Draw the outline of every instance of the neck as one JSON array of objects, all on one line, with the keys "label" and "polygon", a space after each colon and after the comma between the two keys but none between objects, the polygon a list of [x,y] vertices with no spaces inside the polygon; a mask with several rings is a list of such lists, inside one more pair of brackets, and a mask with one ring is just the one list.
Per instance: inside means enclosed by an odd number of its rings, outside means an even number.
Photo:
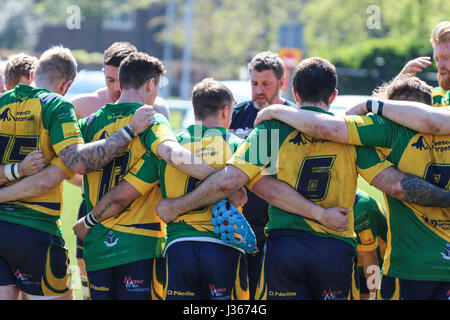
[{"label": "neck", "polygon": [[138,91],[134,89],[130,89],[126,90],[122,90],[121,94],[119,98],[116,102],[117,103],[136,103],[145,104]]},{"label": "neck", "polygon": [[224,126],[218,119],[212,118],[208,118],[204,120],[195,119],[195,124],[200,124],[208,128],[216,127],[220,127],[224,128]]},{"label": "neck", "polygon": [[324,110],[325,111],[329,111],[330,106],[322,102],[317,103],[301,102],[299,105],[299,107],[307,107],[305,106],[312,107],[316,107]]},{"label": "neck", "polygon": [[51,92],[63,95],[62,94],[58,88],[58,86],[54,84],[47,81],[41,80],[36,80],[31,83],[30,86],[32,86],[36,88],[40,88],[45,89]]}]

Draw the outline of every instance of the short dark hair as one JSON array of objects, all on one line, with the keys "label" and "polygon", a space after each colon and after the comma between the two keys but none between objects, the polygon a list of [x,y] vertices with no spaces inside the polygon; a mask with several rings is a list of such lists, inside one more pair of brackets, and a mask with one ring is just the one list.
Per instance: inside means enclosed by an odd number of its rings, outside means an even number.
[{"label": "short dark hair", "polygon": [[165,73],[165,69],[163,63],[158,59],[142,52],[136,52],[134,53],[130,53],[121,63],[119,67],[119,82],[122,89],[129,89],[131,88],[138,89],[150,79],[155,79],[155,84],[158,84],[160,79]]},{"label": "short dark hair", "polygon": [[427,84],[415,76],[406,74],[404,75],[400,75],[396,77],[392,80],[381,85],[374,90],[373,95],[378,98],[382,99],[411,101],[420,102],[430,105],[432,105],[432,87]]},{"label": "short dark hair", "polygon": [[211,116],[217,115],[220,110],[234,102],[234,98],[232,92],[224,85],[222,83],[211,78],[206,78],[201,81],[194,86],[192,96],[192,101],[195,115],[196,119],[203,120]]},{"label": "short dark hair", "polygon": [[121,62],[131,53],[133,52],[137,52],[137,48],[135,46],[128,42],[114,42],[110,47],[105,50],[104,55],[104,65],[114,66],[115,67],[119,67]]},{"label": "short dark hair", "polygon": [[284,64],[281,58],[277,54],[270,51],[266,51],[257,54],[250,62],[248,65],[248,68],[250,73],[253,71],[261,72],[265,70],[273,70],[274,74],[279,81],[284,75],[285,71]]},{"label": "short dark hair", "polygon": [[322,102],[328,105],[329,99],[337,87],[338,80],[335,66],[330,62],[328,60],[316,57],[315,57],[302,60],[296,67],[293,74],[293,85],[294,89],[298,94],[301,100],[310,103],[317,103]]}]

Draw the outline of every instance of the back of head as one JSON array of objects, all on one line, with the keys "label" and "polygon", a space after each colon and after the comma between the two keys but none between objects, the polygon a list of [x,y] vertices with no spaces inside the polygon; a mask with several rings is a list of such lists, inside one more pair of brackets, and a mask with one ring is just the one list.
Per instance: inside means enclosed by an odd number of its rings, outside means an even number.
[{"label": "back of head", "polygon": [[441,44],[450,41],[450,21],[442,21],[433,29],[430,41],[432,43],[433,47],[438,44]]},{"label": "back of head", "polygon": [[54,46],[44,52],[36,63],[35,76],[35,83],[44,82],[51,84],[55,84],[59,81],[73,81],[77,73],[77,64],[76,60],[69,49],[61,46]]},{"label": "back of head", "polygon": [[114,66],[115,67],[119,67],[121,62],[127,57],[130,53],[137,52],[137,48],[135,46],[128,42],[115,42],[109,47],[105,50],[104,55],[104,65]]},{"label": "back of head", "polygon": [[10,56],[5,64],[4,77],[5,83],[8,87],[13,88],[19,84],[21,77],[28,79],[30,79],[30,75],[32,71],[33,71],[38,60],[36,57],[23,53],[19,53],[14,55]]},{"label": "back of head", "polygon": [[329,100],[337,86],[338,80],[335,67],[332,63],[325,59],[314,57],[301,61],[296,67],[293,74],[293,88],[298,94],[302,102],[314,104],[322,103],[329,104]]},{"label": "back of head", "polygon": [[274,74],[279,81],[283,76],[285,72],[284,64],[281,58],[277,54],[270,51],[266,51],[257,54],[251,61],[248,65],[249,72],[251,73],[254,71],[261,72],[265,70],[273,70]]},{"label": "back of head", "polygon": [[122,90],[133,89],[140,89],[145,83],[151,79],[155,79],[155,86],[159,83],[160,78],[165,74],[165,69],[163,63],[158,59],[142,52],[132,52],[121,63],[119,69],[119,82]]},{"label": "back of head", "polygon": [[432,87],[427,84],[415,76],[406,74],[398,76],[389,82],[383,84],[374,90],[373,95],[379,99],[398,100],[411,101],[424,103],[428,105],[432,105]]},{"label": "back of head", "polygon": [[234,98],[232,92],[224,85],[222,83],[211,78],[206,78],[194,86],[192,96],[192,101],[196,120],[204,120],[212,116],[216,116],[225,106],[230,105],[234,102]]}]

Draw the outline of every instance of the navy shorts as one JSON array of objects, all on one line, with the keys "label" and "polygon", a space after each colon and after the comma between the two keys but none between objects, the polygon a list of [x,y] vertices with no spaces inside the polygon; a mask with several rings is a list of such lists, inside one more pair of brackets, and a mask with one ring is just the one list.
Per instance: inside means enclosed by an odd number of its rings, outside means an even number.
[{"label": "navy shorts", "polygon": [[[76,258],[81,259],[83,258],[83,250],[84,244],[82,240],[77,237],[76,240],[77,247],[76,252]],[[79,208],[78,215],[78,220],[86,216],[87,214],[86,204],[85,199],[83,194],[83,196],[82,201]]]},{"label": "navy shorts", "polygon": [[0,286],[5,286],[14,285],[20,290],[30,295],[43,296],[61,296],[71,293],[71,278],[70,274],[68,252],[64,245],[64,240],[60,237],[29,227],[4,221],[0,221]]},{"label": "navy shorts", "polygon": [[261,273],[256,294],[256,300],[334,300],[359,299],[359,286],[357,270],[354,258],[356,251],[354,247],[343,241],[335,238],[319,236],[308,232],[293,230],[275,230],[270,232],[265,248]]},{"label": "navy shorts", "polygon": [[164,263],[162,258],[157,258],[153,259],[148,259],[130,263],[114,267],[87,272],[88,276],[90,296],[91,300],[158,300],[162,299],[164,283],[159,282],[164,279],[164,275],[156,273],[164,270]]},{"label": "navy shorts", "polygon": [[428,281],[420,281],[403,279],[387,276],[383,274],[381,278],[380,288],[377,292],[377,300],[450,300],[450,282]]},{"label": "navy shorts", "polygon": [[216,243],[199,241],[182,241],[169,245],[165,256],[168,274],[165,295],[165,300],[248,300],[248,284],[247,267],[245,254],[234,248],[224,245]]}]

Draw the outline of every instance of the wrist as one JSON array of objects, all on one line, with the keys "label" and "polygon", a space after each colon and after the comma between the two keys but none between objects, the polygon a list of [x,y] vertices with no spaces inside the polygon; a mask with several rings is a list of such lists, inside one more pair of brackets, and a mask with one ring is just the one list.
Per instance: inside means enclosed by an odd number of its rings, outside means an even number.
[{"label": "wrist", "polygon": [[325,211],[325,209],[319,206],[315,205],[311,211],[313,217],[316,221],[321,222],[323,216]]},{"label": "wrist", "polygon": [[8,164],[4,166],[4,174],[8,181],[12,181],[20,178],[21,176],[19,172],[19,168],[17,163],[13,164]]},{"label": "wrist", "polygon": [[90,212],[83,218],[83,222],[86,228],[90,229],[96,225],[100,223],[100,222],[97,221],[92,214],[92,212]]},{"label": "wrist", "polygon": [[375,115],[379,115],[382,116],[384,104],[384,102],[380,100],[374,99],[369,99],[368,101],[367,99],[366,106],[367,112],[371,112]]}]

